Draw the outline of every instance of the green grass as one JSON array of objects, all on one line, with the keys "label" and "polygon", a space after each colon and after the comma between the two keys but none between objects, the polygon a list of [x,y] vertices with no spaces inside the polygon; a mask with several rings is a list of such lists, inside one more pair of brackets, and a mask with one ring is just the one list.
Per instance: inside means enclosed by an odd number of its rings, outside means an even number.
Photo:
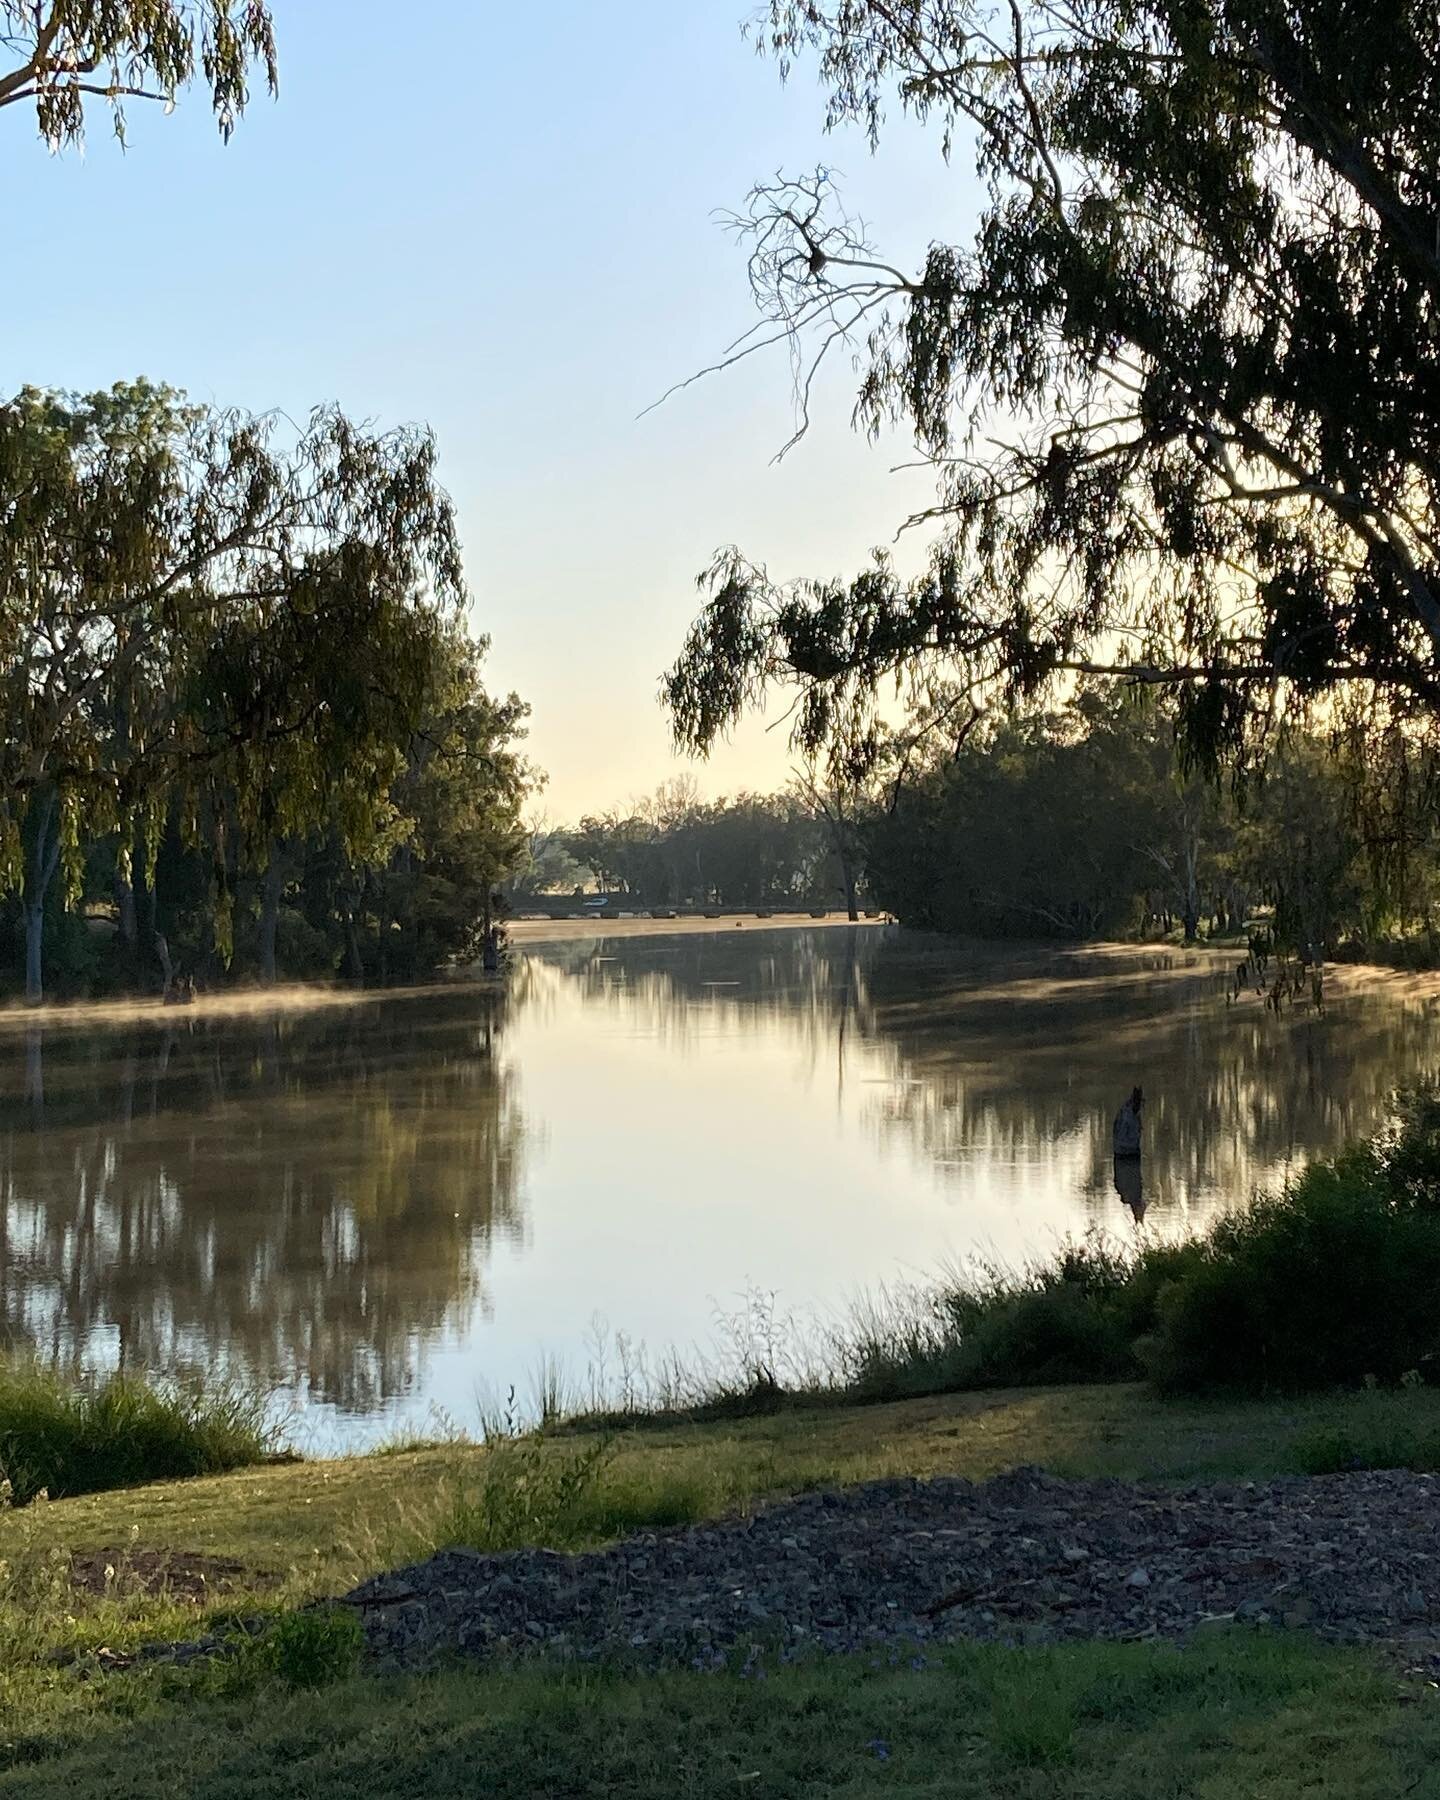
[{"label": "green grass", "polygon": [[276,1448],[275,1433],[266,1425],[263,1399],[238,1388],[161,1385],[119,1374],[77,1380],[33,1364],[0,1361],[0,1482],[8,1483],[8,1499],[21,1505],[43,1491],[57,1498],[145,1482],[216,1473],[261,1461]]},{"label": "green grass", "polygon": [[1440,1703],[1412,1701],[1375,1663],[1298,1641],[1226,1636],[1188,1648],[1084,1645],[1025,1653],[967,1646],[914,1667],[863,1658],[769,1671],[766,1678],[516,1670],[400,1680],[355,1679],[316,1694],[267,1690],[216,1701],[195,1693],[183,1713],[170,1706],[88,1730],[82,1743],[40,1763],[0,1772],[0,1796],[15,1800],[136,1800],[161,1793],[182,1800],[353,1800],[357,1796],[424,1796],[426,1800],[626,1796],[628,1800],[718,1800],[722,1796],[943,1796],[950,1800],[1153,1800],[1162,1795],[1197,1800],[1379,1800],[1440,1793]]},{"label": "green grass", "polygon": [[[293,1619],[295,1606],[452,1541],[582,1548],[652,1525],[683,1524],[798,1491],[898,1474],[985,1477],[1022,1463],[1065,1473],[1176,1480],[1299,1472],[1322,1439],[1385,1447],[1440,1442],[1440,1393],[1422,1388],[1294,1402],[1158,1402],[1140,1387],[1110,1387],[963,1396],[619,1433],[607,1441],[558,1437],[480,1448],[452,1443],[342,1461],[245,1468],[227,1475],[99,1493],[0,1513],[0,1772],[0,1793],[97,1793],[101,1766],[114,1769],[108,1793],[241,1794],[248,1769],[264,1792],[328,1795],[332,1761],[357,1797],[455,1792],[466,1758],[481,1758],[486,1793],[728,1793],[726,1769],[760,1770],[754,1792],[802,1791],[785,1746],[801,1721],[815,1720],[815,1768],[843,1792],[1048,1794],[1058,1758],[1081,1796],[1126,1744],[1136,1793],[1153,1777],[1161,1794],[1385,1792],[1383,1784],[1300,1788],[1283,1755],[1268,1774],[1263,1732],[1237,1689],[1273,1678],[1248,1639],[1211,1664],[1159,1652],[986,1655],[958,1671],[774,1671],[766,1684],[492,1673],[408,1683],[344,1682],[312,1701],[289,1686],[345,1666],[346,1644],[307,1624],[229,1673],[84,1675],[101,1645],[120,1653],[150,1639],[195,1636],[235,1613]],[[1391,1710],[1410,1729],[1393,1680],[1377,1714],[1372,1663],[1306,1659],[1294,1646],[1279,1648],[1270,1713],[1293,1719],[1292,1751],[1308,1733],[1334,1731],[1345,1753],[1378,1755]],[[915,1695],[951,1736],[937,1739],[924,1721],[912,1760],[841,1757],[856,1732],[911,1742],[867,1707],[908,1707]],[[210,1559],[207,1584],[143,1590],[131,1577],[171,1553]],[[75,1589],[71,1555],[115,1571],[98,1593]],[[192,1784],[146,1787],[162,1748]],[[572,1754],[564,1720],[598,1707]],[[952,1763],[969,1782],[972,1765],[992,1786],[943,1786]],[[1195,1787],[1175,1785],[1174,1768],[1211,1768]],[[600,1772],[593,1791],[580,1780],[588,1758]],[[679,1768],[689,1784],[663,1787],[664,1771]],[[752,1740],[771,1758],[744,1759]],[[1226,1747],[1205,1749],[1212,1726]],[[213,1691],[237,1680],[254,1691]]]},{"label": "green grass", "polygon": [[[575,1500],[570,1541],[600,1542],[652,1523],[684,1523],[788,1493],[897,1475],[957,1474],[978,1480],[1029,1463],[1067,1474],[1178,1481],[1301,1473],[1317,1437],[1342,1434],[1358,1444],[1406,1447],[1440,1438],[1440,1390],[1425,1388],[1267,1401],[1158,1401],[1137,1385],[940,1396],[888,1405],[791,1411],[718,1425],[635,1426],[609,1438],[600,1479]],[[487,1470],[515,1450],[443,1444],[374,1456],[242,1468],[228,1475],[94,1494],[0,1515],[0,1558],[46,1556],[51,1550],[174,1549],[233,1559],[294,1593],[328,1591],[442,1537]],[[589,1452],[590,1442],[558,1436],[522,1453],[569,1460]]]}]

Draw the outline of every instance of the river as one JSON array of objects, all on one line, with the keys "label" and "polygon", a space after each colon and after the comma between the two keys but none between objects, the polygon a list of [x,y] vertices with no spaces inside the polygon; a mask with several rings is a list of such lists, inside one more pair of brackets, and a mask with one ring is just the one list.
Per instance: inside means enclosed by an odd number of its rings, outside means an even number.
[{"label": "river", "polygon": [[[1014,1264],[1094,1225],[1120,1238],[1183,1231],[1379,1122],[1393,1088],[1437,1070],[1440,982],[1361,969],[1332,972],[1324,1017],[1302,1007],[1277,1018],[1254,995],[1226,1004],[1234,954],[1128,947],[1067,951],[957,945],[879,925],[771,925],[750,921],[652,927],[517,926],[514,970],[504,986],[459,982],[401,995],[304,992],[219,999],[183,1009],[94,1007],[0,1016],[0,1316],[8,1342],[46,1357],[181,1372],[236,1369],[275,1388],[302,1446],[359,1444],[447,1417],[463,1428],[513,1386],[524,1410],[547,1359],[577,1385],[671,1350],[708,1357],[773,1316],[793,1342],[864,1292],[975,1259]],[[1135,1081],[1147,1090],[1143,1226],[1116,1193],[1109,1154],[1109,1119]]]}]

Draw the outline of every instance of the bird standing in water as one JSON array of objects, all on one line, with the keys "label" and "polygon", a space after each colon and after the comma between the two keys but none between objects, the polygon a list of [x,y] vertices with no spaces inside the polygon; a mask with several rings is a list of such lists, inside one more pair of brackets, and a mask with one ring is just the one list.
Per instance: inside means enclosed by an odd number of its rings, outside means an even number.
[{"label": "bird standing in water", "polygon": [[1142,1088],[1137,1084],[1116,1115],[1112,1126],[1112,1143],[1114,1162],[1114,1184],[1118,1195],[1134,1216],[1137,1224],[1142,1223],[1146,1208],[1143,1192],[1141,1151],[1142,1137],[1141,1115],[1144,1099]]}]

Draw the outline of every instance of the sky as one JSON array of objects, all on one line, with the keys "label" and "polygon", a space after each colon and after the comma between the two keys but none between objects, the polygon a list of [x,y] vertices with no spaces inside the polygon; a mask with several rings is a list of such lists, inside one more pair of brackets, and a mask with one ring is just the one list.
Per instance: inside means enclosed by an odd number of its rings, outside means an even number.
[{"label": "sky", "polygon": [[0,175],[7,217],[0,392],[28,383],[83,390],[143,374],[219,404],[300,415],[327,400],[382,427],[423,420],[437,432],[442,478],[457,504],[476,628],[491,637],[487,682],[531,703],[529,754],[549,775],[535,811],[558,823],[628,800],[691,768],[707,796],[784,784],[791,762],[783,727],[752,720],[702,766],[677,760],[656,690],[699,604],[694,579],[719,546],[735,542],[780,577],[851,572],[929,492],[921,475],[893,472],[910,450],[901,437],[871,448],[848,429],[854,374],[842,363],[821,391],[810,436],[778,466],[772,460],[794,425],[788,362],[778,351],[688,388],[642,418],[641,411],[753,323],[741,251],[715,220],[760,178],[827,165],[890,257],[914,262],[932,237],[963,237],[977,207],[967,172],[944,166],[936,141],[899,122],[873,159],[859,134],[823,134],[823,96],[805,68],[786,87],[740,34],[754,0],[562,0],[527,8],[478,0],[429,0],[403,14],[377,0],[272,0],[282,67],[279,102],[258,93],[230,143],[222,147],[198,89],[169,116],[135,101],[123,154],[96,112],[84,153],[49,157],[20,108],[0,113]]}]

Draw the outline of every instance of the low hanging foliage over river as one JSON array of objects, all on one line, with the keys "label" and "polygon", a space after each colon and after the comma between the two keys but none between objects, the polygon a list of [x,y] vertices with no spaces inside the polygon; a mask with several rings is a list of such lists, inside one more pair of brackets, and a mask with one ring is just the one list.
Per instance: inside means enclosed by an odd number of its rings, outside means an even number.
[{"label": "low hanging foliage over river", "polygon": [[803,436],[819,363],[854,350],[859,373],[854,422],[871,437],[898,426],[935,476],[935,502],[909,522],[936,535],[920,572],[910,574],[885,550],[847,578],[771,575],[756,550],[722,549],[700,582],[708,600],[663,685],[680,743],[703,752],[777,687],[790,690],[800,745],[863,761],[884,735],[884,698],[897,685],[923,704],[945,686],[990,705],[1051,702],[1077,674],[1170,690],[1193,759],[1247,761],[1281,718],[1316,720],[1357,693],[1387,716],[1432,727],[1440,711],[1440,342],[1433,325],[1440,294],[1440,14],[1426,0],[769,0],[752,24],[757,45],[788,76],[819,79],[823,122],[879,141],[902,113],[955,168],[960,214],[980,213],[960,242],[941,218],[920,256],[886,252],[845,208],[831,169],[773,175],[730,220],[745,246],[759,322],[716,367],[784,342],[793,356]]},{"label": "low hanging foliage over river", "polygon": [[26,389],[0,408],[0,491],[14,498],[0,517],[0,700],[7,722],[0,758],[0,972],[36,1000],[49,973],[67,991],[149,986],[251,973],[412,975],[470,948],[493,889],[520,852],[519,810],[529,775],[517,749],[526,708],[488,695],[479,675],[486,642],[468,637],[461,622],[465,591],[451,502],[437,482],[434,440],[421,429],[374,433],[329,407],[302,425],[192,404],[174,390],[139,381],[85,396]]}]

